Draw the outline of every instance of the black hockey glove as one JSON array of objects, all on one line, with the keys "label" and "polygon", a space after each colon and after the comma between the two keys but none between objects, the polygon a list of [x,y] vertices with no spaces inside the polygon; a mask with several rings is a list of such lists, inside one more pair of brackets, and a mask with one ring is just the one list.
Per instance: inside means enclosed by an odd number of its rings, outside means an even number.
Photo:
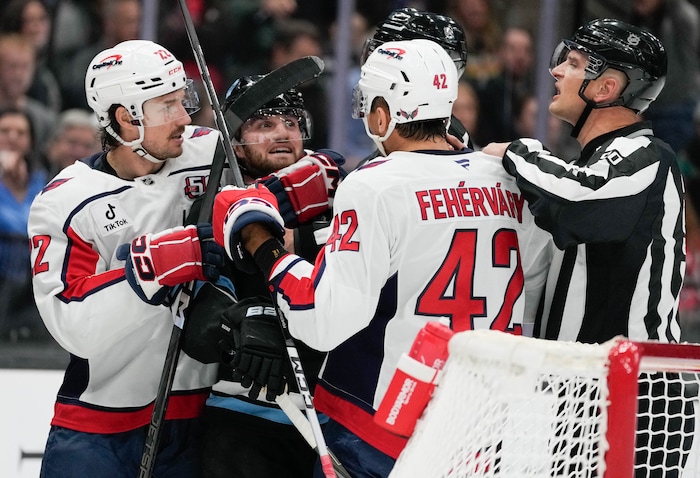
[{"label": "black hockey glove", "polygon": [[255,400],[263,387],[267,387],[266,399],[272,401],[285,391],[285,386],[291,373],[291,368],[287,359],[285,342],[274,306],[270,300],[264,297],[259,296],[244,299],[224,311],[221,321],[222,346],[232,359],[230,365],[234,370],[233,381],[240,380],[243,387],[251,387],[248,396]]},{"label": "black hockey glove", "polygon": [[216,284],[209,282],[198,282],[194,295],[184,312],[186,320],[184,324],[181,344],[182,351],[191,357],[205,364],[218,363],[222,360],[222,351],[219,346],[220,334],[220,320],[223,312],[236,303],[233,291],[224,280],[220,279]]}]

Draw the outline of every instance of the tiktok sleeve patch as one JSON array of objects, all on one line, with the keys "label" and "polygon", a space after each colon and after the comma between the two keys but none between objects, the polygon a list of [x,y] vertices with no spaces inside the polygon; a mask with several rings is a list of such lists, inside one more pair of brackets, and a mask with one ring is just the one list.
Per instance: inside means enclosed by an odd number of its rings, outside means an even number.
[{"label": "tiktok sleeve patch", "polygon": [[98,202],[90,207],[90,213],[94,221],[96,229],[104,236],[108,236],[134,224],[132,220],[128,215],[125,209],[118,200],[112,197],[106,201]]}]

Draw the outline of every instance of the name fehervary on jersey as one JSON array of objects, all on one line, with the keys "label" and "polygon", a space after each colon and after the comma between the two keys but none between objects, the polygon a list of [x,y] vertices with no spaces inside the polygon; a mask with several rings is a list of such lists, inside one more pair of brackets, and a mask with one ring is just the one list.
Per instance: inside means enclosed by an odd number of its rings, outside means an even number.
[{"label": "name fehervary on jersey", "polygon": [[524,203],[524,198],[519,194],[502,187],[500,182],[492,186],[471,187],[466,185],[462,180],[457,187],[421,190],[415,192],[422,220],[443,219],[456,217],[509,216],[522,223],[522,210]]}]

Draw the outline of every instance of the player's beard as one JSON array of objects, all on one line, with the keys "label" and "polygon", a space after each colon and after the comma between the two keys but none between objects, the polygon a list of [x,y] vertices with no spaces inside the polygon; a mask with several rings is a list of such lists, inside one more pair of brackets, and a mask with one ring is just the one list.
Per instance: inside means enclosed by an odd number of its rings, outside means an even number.
[{"label": "player's beard", "polygon": [[183,151],[182,144],[172,144],[173,139],[181,137],[184,132],[184,126],[176,130],[169,135],[166,140],[162,141],[157,144],[153,144],[149,141],[147,144],[146,141],[142,142],[142,146],[152,156],[163,161],[168,159],[177,157],[181,155]]},{"label": "player's beard", "polygon": [[252,145],[241,145],[245,154],[245,158],[240,159],[241,163],[247,174],[253,178],[258,178],[263,177],[290,165],[297,161],[302,154],[303,149],[291,143],[286,143],[291,150],[291,154],[286,154],[277,158],[270,158],[267,151],[261,151]]}]

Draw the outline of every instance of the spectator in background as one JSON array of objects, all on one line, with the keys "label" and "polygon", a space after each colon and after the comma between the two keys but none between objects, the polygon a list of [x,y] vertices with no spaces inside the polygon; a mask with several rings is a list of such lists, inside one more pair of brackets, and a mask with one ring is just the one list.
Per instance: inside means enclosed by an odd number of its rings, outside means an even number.
[{"label": "spectator in background", "polygon": [[81,109],[69,109],[60,114],[56,126],[48,143],[45,154],[45,161],[49,167],[50,177],[54,176],[64,168],[83,158],[88,157],[101,151],[101,145],[99,139],[99,127],[95,115]]},{"label": "spectator in background", "polygon": [[102,34],[101,3],[93,0],[50,0],[52,4],[51,12],[52,22],[51,38],[49,42],[49,49],[48,58],[50,66],[58,78],[58,72],[62,67],[78,50],[95,43]]},{"label": "spectator in background", "polygon": [[[225,81],[225,69],[235,51],[240,50],[231,48],[231,37],[230,30],[235,27],[236,20],[231,17],[229,4],[235,3],[222,0],[188,0],[187,4],[189,13],[196,31],[202,49],[205,53],[207,65],[215,91],[223,93],[229,83]],[[186,29],[181,9],[177,0],[159,1],[160,16],[159,27],[159,42],[183,62],[187,75],[197,83],[201,83],[200,75]],[[193,118],[193,122],[201,125],[200,118]],[[202,94],[207,95],[202,85],[200,89]],[[249,49],[247,44],[243,49]]]},{"label": "spectator in background", "polygon": [[479,133],[474,137],[478,144],[486,145],[491,142],[512,140],[517,137],[514,126],[514,111],[517,104],[522,102],[524,98],[533,93],[534,89],[533,67],[534,63],[533,46],[533,38],[529,31],[520,27],[509,27],[504,34],[498,52],[498,57],[500,68],[500,73],[486,82],[482,88],[477,88],[480,104],[489,106],[482,109],[479,120]]},{"label": "spectator in background", "polygon": [[[373,142],[366,134],[363,122],[359,119],[347,118],[342,149],[346,160],[345,169],[349,171],[355,168],[361,160],[377,149]],[[352,45],[350,62],[347,73],[346,81],[348,105],[352,97],[352,92],[360,77],[361,58],[365,42],[372,34],[366,17],[357,11],[352,15],[351,36]],[[337,24],[333,23],[329,29],[331,44],[335,46],[338,32]],[[326,64],[325,72],[335,75],[334,64]]]},{"label": "spectator in background", "polygon": [[687,0],[634,0],[633,7],[632,23],[648,30],[658,37],[666,49],[668,60],[668,72],[665,86],[655,101],[644,114],[645,119],[653,121],[655,135],[666,142],[677,152],[682,150],[694,134],[693,111],[700,98],[700,13],[696,7]]},{"label": "spectator in background", "polygon": [[686,230],[686,271],[679,305],[682,341],[700,342],[700,218],[698,214],[700,210],[700,106],[697,106],[693,115],[694,135],[684,149],[679,152],[679,163],[685,180]]},{"label": "spectator in background", "polygon": [[[478,136],[480,107],[479,99],[474,88],[468,81],[461,79],[458,86],[458,96],[453,105],[453,116],[460,121],[472,138]],[[472,149],[476,150],[480,149],[479,145],[473,141],[473,145]]]},{"label": "spectator in background", "polygon": [[0,340],[17,341],[40,337],[49,338],[34,302],[31,285],[31,272],[29,242],[27,234],[27,225],[30,205],[35,197],[46,183],[46,176],[43,170],[37,168],[32,158],[32,123],[26,112],[16,108],[1,108],[0,113]]},{"label": "spectator in background", "polygon": [[33,134],[33,141],[32,148],[37,151],[42,149],[46,143],[56,120],[56,114],[39,101],[28,96],[29,91],[36,66],[36,51],[34,45],[23,35],[15,33],[0,34],[0,107],[11,107],[25,111],[30,118]]},{"label": "spectator in background", "polygon": [[[307,56],[313,56],[322,57],[324,53],[321,42],[321,35],[318,29],[308,21],[293,19],[286,19],[275,22],[274,39],[270,55],[270,64],[268,70],[273,70],[292,61]],[[328,108],[326,80],[327,74],[322,73],[318,78],[299,85],[298,90],[303,96],[312,119],[312,133],[307,147],[315,150],[327,146],[328,142]]]},{"label": "spectator in background", "polygon": [[501,41],[502,29],[497,17],[491,0],[448,0],[447,15],[461,25],[465,32],[469,58],[464,76],[476,86],[477,90],[481,87],[491,78],[497,75],[500,70],[498,59],[498,49]]},{"label": "spectator in background", "polygon": [[48,45],[51,34],[51,23],[47,6],[41,0],[12,0],[7,6],[0,20],[0,30],[4,33],[18,33],[23,35],[34,44],[36,51],[36,67],[31,86],[27,94],[44,104],[56,114],[61,110],[61,95],[57,79],[48,64]]},{"label": "spectator in background", "polygon": [[257,74],[267,70],[269,66],[269,57],[274,43],[276,23],[293,17],[297,9],[297,2],[293,0],[238,0],[228,4],[230,22],[225,33],[229,45],[245,45],[245,48],[231,49],[233,54],[229,62],[226,66],[225,76],[227,85],[242,76]]},{"label": "spectator in background", "polygon": [[[546,135],[543,139],[543,144],[552,149],[548,149],[559,157],[576,157],[580,152],[580,146],[576,140],[570,136],[571,126],[552,115],[547,115],[547,130]],[[514,106],[514,118],[513,122],[514,130],[517,138],[529,138],[537,136],[537,117],[539,109],[537,97],[533,94],[520,99]]]},{"label": "spectator in background", "polygon": [[139,33],[142,9],[140,0],[103,0],[101,9],[102,27],[102,35],[96,43],[89,44],[78,50],[58,68],[57,72],[64,102],[64,108],[80,108],[89,110],[85,95],[84,75],[90,62],[96,54],[121,42],[139,38]]}]

